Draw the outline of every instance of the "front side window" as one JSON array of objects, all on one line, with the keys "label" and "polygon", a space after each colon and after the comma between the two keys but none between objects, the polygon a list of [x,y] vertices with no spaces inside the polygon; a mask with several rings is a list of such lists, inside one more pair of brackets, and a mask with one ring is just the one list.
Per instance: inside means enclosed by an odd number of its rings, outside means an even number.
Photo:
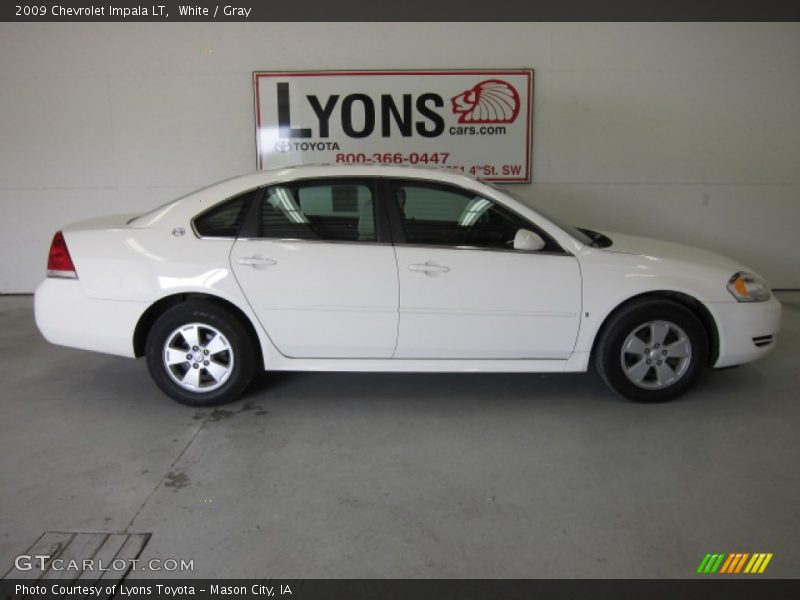
[{"label": "front side window", "polygon": [[375,212],[374,208],[375,202],[371,186],[362,182],[338,182],[307,182],[272,186],[266,189],[260,213],[261,236],[269,238],[336,241],[376,241]]},{"label": "front side window", "polygon": [[518,229],[530,229],[531,225],[507,209],[485,198],[463,189],[412,182],[394,184],[392,193],[397,206],[406,244],[464,246],[486,248],[511,249]]}]

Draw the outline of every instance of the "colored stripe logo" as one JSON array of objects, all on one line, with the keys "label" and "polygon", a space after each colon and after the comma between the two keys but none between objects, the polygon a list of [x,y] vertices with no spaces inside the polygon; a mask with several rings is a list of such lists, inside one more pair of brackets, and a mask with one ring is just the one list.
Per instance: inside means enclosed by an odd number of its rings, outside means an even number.
[{"label": "colored stripe logo", "polygon": [[700,574],[713,574],[717,573],[722,574],[762,574],[773,557],[773,553],[708,553],[703,559],[698,567],[696,572]]}]

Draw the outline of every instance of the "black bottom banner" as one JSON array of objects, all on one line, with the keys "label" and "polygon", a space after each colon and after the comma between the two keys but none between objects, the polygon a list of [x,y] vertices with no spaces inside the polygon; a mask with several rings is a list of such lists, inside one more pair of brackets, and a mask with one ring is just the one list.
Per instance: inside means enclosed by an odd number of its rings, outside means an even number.
[{"label": "black bottom banner", "polygon": [[8,579],[0,581],[0,596],[1,600],[55,599],[166,598],[178,600],[206,600],[224,598],[238,598],[294,600],[381,600],[506,600],[607,598],[638,600],[670,599],[693,600],[753,598],[763,599],[780,598],[800,598],[800,580],[756,579],[721,579],[651,580],[642,579],[620,580],[539,580],[387,579],[315,579],[301,580],[279,579],[183,580],[179,579],[145,580],[130,579],[119,582],[68,580],[36,580]]}]

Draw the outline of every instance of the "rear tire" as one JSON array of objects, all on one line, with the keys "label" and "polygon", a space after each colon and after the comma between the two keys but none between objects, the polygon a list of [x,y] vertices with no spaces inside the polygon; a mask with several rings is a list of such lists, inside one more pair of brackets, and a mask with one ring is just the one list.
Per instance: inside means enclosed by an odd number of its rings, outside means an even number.
[{"label": "rear tire", "polygon": [[166,311],[157,319],[148,335],[146,343],[146,360],[152,379],[163,392],[180,403],[196,407],[206,407],[233,401],[244,391],[254,376],[256,365],[256,354],[251,337],[238,318],[217,305],[207,302],[193,301],[178,305]]},{"label": "rear tire", "polygon": [[622,397],[638,402],[662,402],[681,396],[695,383],[707,364],[709,349],[708,336],[699,318],[685,306],[669,300],[650,298],[633,302],[616,313],[603,328],[594,355],[594,366],[607,386]]}]

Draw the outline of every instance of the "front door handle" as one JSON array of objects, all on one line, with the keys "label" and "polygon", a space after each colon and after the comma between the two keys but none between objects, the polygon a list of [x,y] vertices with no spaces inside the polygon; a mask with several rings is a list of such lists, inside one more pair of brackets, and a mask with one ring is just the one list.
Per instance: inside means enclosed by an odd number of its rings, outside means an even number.
[{"label": "front door handle", "polygon": [[440,265],[432,261],[426,261],[425,263],[409,265],[408,270],[415,272],[421,272],[428,276],[434,276],[451,271],[448,266]]},{"label": "front door handle", "polygon": [[277,264],[277,261],[263,256],[264,255],[253,255],[255,256],[244,257],[240,257],[236,259],[237,264],[251,266],[255,268],[263,268]]}]

